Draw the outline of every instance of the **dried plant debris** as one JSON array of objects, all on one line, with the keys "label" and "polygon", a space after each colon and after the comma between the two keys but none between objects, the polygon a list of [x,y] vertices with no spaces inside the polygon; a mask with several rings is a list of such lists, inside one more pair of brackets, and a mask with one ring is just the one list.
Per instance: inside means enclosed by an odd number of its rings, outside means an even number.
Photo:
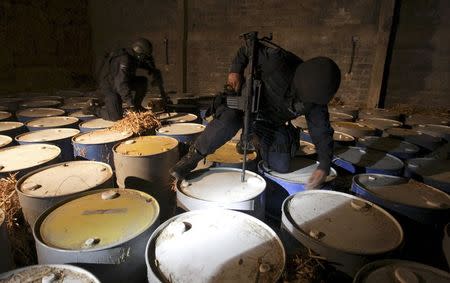
[{"label": "dried plant debris", "polygon": [[308,255],[296,254],[288,255],[286,261],[286,266],[285,270],[283,274],[283,282],[313,283],[320,282],[325,282],[326,275],[325,277],[326,270],[325,263],[325,259],[319,256],[315,255],[312,251],[308,249]]},{"label": "dried plant debris", "polygon": [[91,276],[86,274],[70,270],[70,269],[56,267],[50,266],[34,266],[28,268],[24,270],[14,272],[12,275],[0,281],[0,282],[11,283],[20,283],[25,282],[34,283],[49,282],[56,283],[71,282],[86,283],[90,283],[94,282]]},{"label": "dried plant debris", "polygon": [[142,135],[152,131],[161,126],[161,124],[152,111],[145,111],[141,112],[127,111],[125,114],[124,118],[116,122],[110,129],[115,130],[122,132],[131,132],[137,135]]},{"label": "dried plant debris", "polygon": [[17,267],[35,264],[37,263],[36,256],[35,245],[30,226],[25,221],[15,188],[17,181],[14,174],[8,177],[0,179],[0,207],[5,213],[5,221],[7,226],[8,234],[11,246],[13,257]]}]

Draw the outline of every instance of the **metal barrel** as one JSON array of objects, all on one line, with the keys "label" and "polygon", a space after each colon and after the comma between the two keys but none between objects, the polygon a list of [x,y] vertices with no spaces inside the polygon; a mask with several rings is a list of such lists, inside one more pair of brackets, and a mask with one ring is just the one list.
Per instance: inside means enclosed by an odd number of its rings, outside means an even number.
[{"label": "metal barrel", "polygon": [[[4,272],[11,269],[13,267],[13,263],[11,249],[9,240],[5,215],[4,211],[0,209],[0,251],[1,249],[0,258],[0,273]],[[0,274],[0,278],[1,280],[1,276]]]},{"label": "metal barrel", "polygon": [[414,158],[406,161],[405,174],[406,177],[411,177],[446,192],[448,194],[450,194],[450,160],[439,160],[431,158]]},{"label": "metal barrel", "polygon": [[66,128],[51,128],[47,129],[24,133],[20,135],[16,136],[15,140],[22,145],[40,143],[45,143],[52,144],[58,146],[61,150],[61,161],[70,161],[74,159],[74,149],[72,145],[71,140],[74,136],[80,133],[80,131],[76,129]]},{"label": "metal barrel", "polygon": [[34,131],[52,128],[78,128],[79,119],[75,118],[76,117],[60,116],[54,116],[56,117],[51,117],[39,118],[31,120],[25,123],[25,125],[28,129],[30,131]]},{"label": "metal barrel", "polygon": [[266,183],[263,178],[255,173],[248,171],[246,173],[246,178],[245,183],[241,182],[242,169],[230,168],[220,167],[222,168],[211,168],[194,172],[187,176],[185,180],[177,183],[177,200],[178,206],[187,211],[196,210],[218,208],[223,208],[235,210],[243,212],[263,220],[265,216],[265,194]]},{"label": "metal barrel", "polygon": [[358,123],[374,128],[380,131],[383,131],[389,128],[398,127],[404,126],[403,125],[400,121],[382,118],[362,118],[357,120]]},{"label": "metal barrel", "polygon": [[450,126],[441,125],[425,124],[421,124],[414,126],[413,129],[429,135],[435,137],[439,137],[447,141],[448,142],[450,142]]},{"label": "metal barrel", "polygon": [[4,135],[0,135],[0,148],[6,147],[12,145],[12,143],[13,139],[11,137]]},{"label": "metal barrel", "polygon": [[61,153],[61,149],[55,145],[40,143],[35,144],[13,146],[0,149],[0,178],[6,177],[10,174],[16,173],[16,179],[38,168],[58,162]]},{"label": "metal barrel", "polygon": [[299,148],[296,153],[295,156],[302,157],[307,157],[305,156],[311,157],[315,156],[317,153],[315,145],[311,142],[303,141],[305,140],[300,140]]},{"label": "metal barrel", "polygon": [[83,114],[81,110],[80,110],[73,112],[69,114],[70,117],[74,117],[84,122],[92,120],[97,118],[96,116],[87,114]]},{"label": "metal barrel", "polygon": [[[243,154],[238,153],[236,149],[237,142],[229,141],[219,148],[213,153],[207,156],[206,160],[213,163],[217,167],[240,168],[242,168],[243,158]],[[257,159],[257,155],[256,151],[252,152],[248,152],[247,157],[246,166],[247,170],[256,171],[257,167],[256,161]]]},{"label": "metal barrel", "polygon": [[83,159],[103,162],[108,164],[114,168],[114,164],[113,153],[112,149],[115,144],[125,140],[132,136],[132,132],[121,132],[113,130],[107,129],[100,129],[102,130],[97,130],[78,134],[72,138],[72,142],[74,150],[74,155],[76,159]]},{"label": "metal barrel", "polygon": [[374,173],[392,175],[400,176],[403,172],[404,164],[399,158],[387,153],[367,148],[355,147],[343,147],[335,149],[333,163],[337,166],[351,173]]},{"label": "metal barrel", "polygon": [[14,139],[16,136],[25,132],[27,132],[27,128],[25,127],[23,123],[19,122],[8,121],[4,122],[0,122],[0,134],[8,136]]},{"label": "metal barrel", "polygon": [[450,273],[421,263],[410,261],[394,259],[384,259],[369,263],[360,269],[354,278],[353,283],[365,283],[388,282],[423,282],[444,283],[450,281]]},{"label": "metal barrel", "polygon": [[0,121],[10,121],[14,118],[13,117],[12,113],[5,111],[0,111]]},{"label": "metal barrel", "polygon": [[[335,145],[342,146],[350,146],[355,144],[355,138],[352,136],[348,134],[342,132],[336,131],[334,131],[333,138]],[[300,133],[300,137],[301,141],[305,141],[311,143],[312,143],[312,139],[310,135],[308,130],[302,130]]]},{"label": "metal barrel", "polygon": [[389,128],[384,131],[384,135],[404,140],[419,146],[427,150],[432,151],[438,148],[442,143],[442,139],[439,137],[434,137],[416,130],[400,128]]},{"label": "metal barrel", "polygon": [[370,118],[381,118],[395,120],[400,121],[400,116],[402,115],[398,112],[394,110],[378,108],[373,108],[375,109],[363,109],[359,111],[358,117],[363,119]]},{"label": "metal barrel", "polygon": [[308,129],[307,121],[306,120],[305,116],[299,116],[292,120],[291,121],[292,125],[296,127],[296,128],[305,129],[303,130]]},{"label": "metal barrel", "polygon": [[2,274],[0,274],[0,281],[6,280],[6,282],[59,282],[59,280],[63,280],[65,282],[77,282],[96,283],[100,283],[97,277],[90,272],[77,266],[58,264],[48,264],[44,265],[34,265],[16,269],[10,271]]},{"label": "metal barrel", "polygon": [[335,131],[342,132],[346,134],[350,135],[356,138],[363,137],[361,136],[378,135],[379,131],[374,128],[371,127],[360,123],[348,122],[332,122],[331,126]]},{"label": "metal barrel", "polygon": [[0,105],[6,107],[6,110],[11,112],[15,112],[19,109],[19,105],[23,100],[22,98],[14,97],[7,97],[3,98],[0,98]]},{"label": "metal barrel", "polygon": [[132,188],[140,190],[150,194],[155,197],[160,205],[161,209],[160,215],[163,221],[173,216],[176,206],[176,197],[172,188],[173,182],[169,174],[169,169],[176,164],[179,159],[178,141],[173,138],[161,136],[143,136],[126,140],[116,144],[113,148],[113,154],[117,183],[120,188]]},{"label": "metal barrel", "polygon": [[148,241],[146,249],[146,259],[148,282],[167,282],[171,280],[175,282],[253,282],[256,276],[260,282],[277,282],[281,276],[286,261],[284,248],[280,239],[272,229],[261,221],[253,217],[243,213],[230,210],[213,209],[192,211],[178,215],[168,220],[158,227]]},{"label": "metal barrel", "polygon": [[397,251],[402,245],[404,236],[402,228],[395,218],[380,207],[363,199],[347,194],[339,192],[319,190],[309,190],[290,196],[283,202],[282,211],[282,235],[291,240],[287,249],[295,249],[302,246],[310,249],[321,257],[325,258],[330,265],[352,277],[356,274],[359,269],[367,263],[379,258],[383,258]]},{"label": "metal barrel", "polygon": [[188,113],[183,113],[171,112],[169,113],[162,113],[157,115],[157,118],[163,123],[169,124],[178,123],[195,123],[199,122],[198,116],[194,114]]},{"label": "metal barrel", "polygon": [[446,117],[439,116],[435,116],[428,114],[414,114],[412,115],[406,116],[405,121],[405,125],[409,126],[413,126],[421,124],[428,124],[445,125],[450,126],[450,119]]},{"label": "metal barrel", "polygon": [[420,149],[419,147],[411,143],[398,139],[386,137],[366,136],[367,137],[362,137],[358,139],[357,146],[360,147],[373,149],[388,153],[393,155],[401,159],[408,159],[416,157],[419,153]]},{"label": "metal barrel", "polygon": [[[307,158],[295,157],[291,162],[289,172],[281,173],[271,170],[262,160],[258,164],[258,172],[263,176],[267,183],[266,196],[266,211],[269,216],[276,219],[280,219],[283,201],[289,196],[306,190],[306,185],[310,176],[318,166],[319,162]],[[332,182],[337,176],[337,172],[334,168],[330,168],[330,172],[326,179],[325,183],[318,189],[333,189]]]},{"label": "metal barrel", "polygon": [[450,217],[450,199],[447,194],[437,189],[422,183],[402,177],[377,174],[360,174],[354,176],[351,189],[355,194],[376,204],[390,211],[393,211],[420,223],[429,224],[446,223]]},{"label": "metal barrel", "polygon": [[111,167],[107,164],[99,162],[89,161],[71,161],[47,166],[40,168],[29,173],[20,178],[16,185],[16,189],[25,219],[32,227],[39,215],[47,209],[61,201],[69,198],[81,192],[103,188],[109,188],[113,186],[113,172]]},{"label": "metal barrel", "polygon": [[33,108],[56,108],[61,105],[61,102],[57,100],[50,100],[36,99],[34,100],[28,100],[23,102],[18,106],[22,109]]},{"label": "metal barrel", "polygon": [[359,116],[358,115],[360,108],[355,106],[345,105],[342,105],[338,106],[329,106],[328,108],[329,112],[338,112],[347,114],[353,116],[354,120],[355,119]]},{"label": "metal barrel", "polygon": [[66,103],[60,106],[59,108],[64,110],[67,112],[65,113],[71,114],[75,112],[80,111],[87,106],[87,102],[72,102],[70,103]]},{"label": "metal barrel", "polygon": [[65,101],[63,100],[65,99],[61,96],[55,95],[44,95],[40,94],[35,96],[33,95],[32,94],[30,98],[29,95],[26,96],[28,101],[39,100],[55,100],[61,102]]},{"label": "metal barrel", "polygon": [[187,152],[189,147],[203,131],[206,127],[204,125],[193,123],[173,123],[175,124],[170,124],[166,126],[163,126],[156,130],[156,136],[168,136],[177,139],[180,143],[180,154],[183,155]]},{"label": "metal barrel", "polygon": [[18,120],[19,121],[23,123],[38,118],[57,116],[61,116],[65,114],[64,110],[55,108],[30,108],[22,110],[21,110],[15,113]]},{"label": "metal barrel", "polygon": [[82,133],[90,132],[92,131],[109,128],[110,127],[114,125],[114,123],[113,121],[105,120],[101,118],[96,118],[94,119],[90,119],[83,122],[79,124],[79,128]]},{"label": "metal barrel", "polygon": [[335,111],[330,111],[329,114],[329,118],[330,122],[343,121],[351,122],[354,121],[354,117],[351,115],[346,113]]},{"label": "metal barrel", "polygon": [[61,202],[41,214],[33,227],[33,235],[36,242],[36,247],[39,264],[71,263],[89,270],[103,282],[144,282],[146,278],[146,270],[144,250],[148,239],[159,224],[159,206],[157,201],[151,196],[143,192],[129,189],[103,189],[83,193]]}]

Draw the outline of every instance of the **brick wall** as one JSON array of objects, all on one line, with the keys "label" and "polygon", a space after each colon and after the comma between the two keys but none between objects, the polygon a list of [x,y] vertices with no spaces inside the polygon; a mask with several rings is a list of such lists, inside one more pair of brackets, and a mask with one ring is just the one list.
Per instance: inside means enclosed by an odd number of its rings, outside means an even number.
[{"label": "brick wall", "polygon": [[85,86],[91,82],[90,78],[92,65],[92,58],[89,21],[87,15],[87,0],[70,1],[48,0],[1,0],[0,5],[0,41],[2,45],[0,49],[0,92],[8,92],[32,90],[47,90],[55,88],[67,88]]},{"label": "brick wall", "polygon": [[401,3],[398,28],[393,51],[386,97],[386,106],[391,106],[398,103],[406,103],[421,106],[431,106],[450,107],[450,2],[445,0],[408,0]]}]

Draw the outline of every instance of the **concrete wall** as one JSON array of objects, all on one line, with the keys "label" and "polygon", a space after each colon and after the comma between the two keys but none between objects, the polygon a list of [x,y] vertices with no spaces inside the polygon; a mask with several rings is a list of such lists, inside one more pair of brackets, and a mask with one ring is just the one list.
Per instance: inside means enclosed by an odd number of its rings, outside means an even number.
[{"label": "concrete wall", "polygon": [[401,2],[399,23],[392,56],[386,98],[386,106],[391,106],[398,103],[405,103],[420,106],[436,106],[450,108],[450,1],[444,0],[407,0]]},{"label": "concrete wall", "polygon": [[50,0],[1,0],[0,5],[0,41],[2,45],[0,49],[0,92],[8,92],[32,90],[45,90],[57,88],[68,88],[89,85],[92,65],[92,58],[89,21],[87,15],[87,0],[68,1]]}]

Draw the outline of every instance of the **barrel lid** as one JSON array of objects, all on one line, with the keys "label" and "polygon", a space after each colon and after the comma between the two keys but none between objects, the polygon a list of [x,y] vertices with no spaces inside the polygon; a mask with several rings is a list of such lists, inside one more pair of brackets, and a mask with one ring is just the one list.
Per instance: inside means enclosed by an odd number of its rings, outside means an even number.
[{"label": "barrel lid", "polygon": [[350,142],[355,140],[356,139],[352,136],[348,134],[338,131],[334,131],[333,138],[334,141],[346,142]]},{"label": "barrel lid", "polygon": [[330,112],[340,112],[348,114],[354,116],[359,112],[360,108],[356,106],[346,105],[337,105],[335,106],[329,106],[328,108]]},{"label": "barrel lid", "polygon": [[28,117],[42,117],[59,116],[64,115],[65,111],[60,109],[52,108],[29,108],[27,109],[21,110],[17,112],[17,116]]},{"label": "barrel lid", "polygon": [[79,120],[78,119],[74,117],[62,116],[55,116],[53,117],[47,117],[34,119],[25,123],[26,126],[33,127],[51,128],[52,127],[60,127],[73,124],[78,122]]},{"label": "barrel lid", "polygon": [[401,127],[403,124],[400,122],[395,120],[382,118],[363,118],[358,120],[358,123],[377,129],[384,130],[388,128],[397,127]]},{"label": "barrel lid", "polygon": [[158,220],[159,212],[159,205],[155,199],[146,193],[134,190],[126,189],[105,189],[91,192],[83,196],[69,200],[53,208],[51,211],[40,217],[41,223],[37,228],[41,241],[50,247],[67,250],[96,250],[111,247],[129,240],[139,235],[147,229]]},{"label": "barrel lid", "polygon": [[426,124],[435,124],[450,125],[450,118],[446,117],[438,116],[434,116],[427,114],[414,114],[407,116],[405,119],[405,124],[409,125]]},{"label": "barrel lid", "polygon": [[374,128],[367,125],[355,122],[350,122],[340,121],[336,121],[338,122],[333,122],[332,125],[341,128],[343,128],[363,130],[371,131],[375,130]]},{"label": "barrel lid", "polygon": [[171,150],[177,147],[178,143],[176,139],[170,137],[162,136],[141,136],[123,141],[117,145],[114,149],[115,152],[123,155],[132,156],[147,156],[160,154]]},{"label": "barrel lid", "polygon": [[103,184],[112,177],[113,173],[111,167],[107,164],[101,162],[89,161],[72,161],[48,166],[24,176],[18,183],[17,188],[25,195],[36,197],[52,197],[69,195],[91,189]]},{"label": "barrel lid", "polygon": [[[219,148],[213,153],[207,156],[206,159],[209,161],[219,163],[231,164],[235,164],[242,163],[243,161],[243,155],[238,153],[236,150],[236,146],[237,142],[229,141]],[[251,161],[256,159],[257,155],[256,152],[249,152],[247,155],[247,161]]]},{"label": "barrel lid", "polygon": [[24,124],[20,122],[8,121],[2,121],[4,122],[0,122],[0,131],[6,131],[19,128],[23,126]]},{"label": "barrel lid", "polygon": [[403,162],[399,159],[389,154],[377,150],[360,148],[361,147],[344,147],[335,149],[335,156],[346,161],[351,163],[359,167],[383,170],[399,170],[403,168]]},{"label": "barrel lid", "polygon": [[393,119],[397,119],[400,117],[400,113],[397,111],[390,109],[376,108],[372,108],[374,109],[361,109],[359,112],[359,118],[382,118]]},{"label": "barrel lid", "polygon": [[12,138],[8,136],[4,135],[0,135],[0,148],[9,144],[12,142]]},{"label": "barrel lid", "polygon": [[26,101],[20,104],[20,107],[25,108],[32,108],[49,107],[56,106],[60,104],[60,101],[56,100],[28,100],[30,101]]},{"label": "barrel lid", "polygon": [[197,134],[202,132],[205,128],[205,126],[200,124],[194,123],[176,123],[165,126],[164,126],[158,129],[157,132],[166,135],[184,135]]},{"label": "barrel lid", "polygon": [[99,283],[100,281],[91,273],[77,266],[57,264],[48,264],[44,265],[34,265],[12,270],[2,274],[0,274],[0,281],[3,282],[15,283],[24,282],[50,282],[55,283],[59,282],[66,283]]},{"label": "barrel lid", "polygon": [[306,156],[316,154],[316,148],[314,144],[312,143],[301,140],[300,142],[300,146],[297,152],[296,151],[296,156]]},{"label": "barrel lid", "polygon": [[168,221],[166,225],[154,234],[155,249],[152,253],[157,264],[158,273],[167,281],[176,282],[253,282],[257,277],[259,282],[276,282],[281,275],[285,262],[284,248],[280,240],[274,231],[261,221],[246,214],[230,210],[211,209],[187,212],[177,216]]},{"label": "barrel lid", "polygon": [[47,129],[23,133],[15,138],[19,142],[47,142],[59,140],[69,138],[76,135],[81,132],[77,129],[65,128],[51,128]]},{"label": "barrel lid", "polygon": [[12,115],[10,112],[4,111],[0,111],[0,120],[2,120],[10,118]]},{"label": "barrel lid", "polygon": [[70,103],[66,103],[63,105],[58,108],[60,108],[66,110],[82,109],[83,108],[87,106],[86,102],[74,102]]},{"label": "barrel lid", "polygon": [[52,95],[39,95],[37,96],[32,96],[27,100],[54,100],[59,101],[63,100],[63,98],[62,96]]},{"label": "barrel lid", "polygon": [[[269,168],[266,163],[261,161],[262,167],[265,173],[277,178],[282,179],[289,182],[296,183],[306,184],[309,178],[314,171],[318,168],[319,162],[314,160],[309,159],[305,158],[298,157],[291,159],[289,171],[286,173],[280,173]],[[337,176],[336,170],[330,167],[330,172],[326,179],[326,183],[332,180]]]},{"label": "barrel lid", "polygon": [[0,149],[0,173],[11,172],[20,170],[36,166],[47,162],[56,158],[60,155],[61,151],[59,147],[53,145],[45,144],[29,144],[27,145],[23,145],[8,147]]},{"label": "barrel lid", "polygon": [[378,261],[372,262],[364,266],[357,274],[354,279],[353,283],[373,283],[390,282],[409,283],[420,282],[445,283],[450,282],[450,273],[440,270],[436,268],[419,263],[402,260],[380,260]]},{"label": "barrel lid", "polygon": [[429,158],[415,158],[407,160],[407,165],[408,169],[423,177],[446,183],[450,183],[450,160],[441,160]]},{"label": "barrel lid", "polygon": [[73,142],[80,144],[102,144],[121,141],[130,137],[134,134],[130,132],[122,132],[114,130],[108,129],[99,129],[101,130],[90,131],[92,132],[81,133],[73,138]]},{"label": "barrel lid", "polygon": [[425,124],[419,124],[414,127],[414,129],[436,137],[440,137],[448,139],[450,135],[450,127],[448,126],[443,125]]},{"label": "barrel lid", "polygon": [[403,232],[401,226],[390,214],[380,207],[360,198],[347,194],[339,192],[320,190],[311,190],[298,193],[290,197],[285,201],[283,209],[288,218],[302,234],[316,240],[326,246],[349,253],[356,254],[375,254],[384,253],[395,249],[403,242]]},{"label": "barrel lid", "polygon": [[332,121],[351,121],[353,120],[353,116],[352,115],[340,112],[330,111],[329,114],[329,120]]},{"label": "barrel lid", "polygon": [[91,117],[95,117],[94,115],[88,114],[83,114],[82,110],[78,110],[80,111],[76,111],[70,114],[69,115],[69,116],[79,118]]},{"label": "barrel lid", "polygon": [[385,152],[407,153],[412,154],[419,152],[420,148],[414,144],[401,140],[393,138],[387,137],[370,136],[366,136],[358,139],[358,143],[359,143],[366,147],[377,150]]},{"label": "barrel lid", "polygon": [[305,116],[299,116],[292,120],[291,121],[292,125],[298,128],[307,129],[308,129],[307,121],[306,120]]},{"label": "barrel lid", "polygon": [[0,102],[1,104],[6,103],[12,103],[10,102],[18,103],[23,101],[23,98],[17,97],[2,97],[4,98],[0,98]]},{"label": "barrel lid", "polygon": [[183,113],[171,112],[169,113],[162,113],[157,115],[157,118],[162,121],[166,122],[175,123],[179,123],[192,122],[196,120],[197,120],[198,117],[196,115],[189,113]]},{"label": "barrel lid", "polygon": [[207,201],[225,203],[246,201],[256,197],[262,193],[265,189],[266,183],[264,179],[258,175],[252,172],[246,170],[246,182],[241,182],[242,169],[219,167],[217,168],[211,168],[200,174],[196,172],[188,176],[186,180],[182,181],[180,185],[180,190],[185,194],[191,197]]},{"label": "barrel lid", "polygon": [[435,137],[425,134],[422,132],[417,130],[401,128],[390,128],[385,130],[386,133],[391,136],[398,137],[406,139],[411,138],[415,138],[420,137],[428,140],[431,142],[440,142],[442,138],[436,137]]},{"label": "barrel lid", "polygon": [[416,181],[412,179],[408,179],[400,177],[377,174],[361,174],[355,176],[353,180],[358,186],[382,199],[400,204],[429,209],[441,209],[445,210],[450,209],[450,196],[439,190],[425,184]]},{"label": "barrel lid", "polygon": [[82,128],[86,128],[97,129],[106,128],[110,127],[114,125],[114,123],[113,121],[105,120],[101,118],[96,118],[98,119],[94,119],[80,123],[79,127]]}]

